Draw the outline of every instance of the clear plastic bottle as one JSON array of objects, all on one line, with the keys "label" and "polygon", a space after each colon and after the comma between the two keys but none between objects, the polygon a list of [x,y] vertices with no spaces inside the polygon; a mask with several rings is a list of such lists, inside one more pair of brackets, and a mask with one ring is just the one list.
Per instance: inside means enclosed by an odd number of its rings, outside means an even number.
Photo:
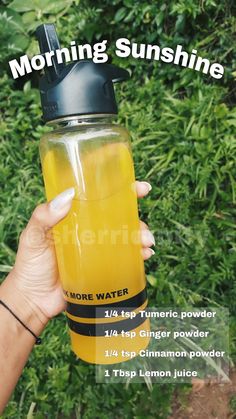
[{"label": "clear plastic bottle", "polygon": [[[113,83],[128,78],[128,71],[106,64],[95,64],[89,60],[65,66],[53,62],[53,66],[46,71],[40,82],[40,89],[44,120],[53,126],[54,130],[44,135],[40,143],[40,153],[47,198],[49,201],[67,188],[75,187],[75,194],[69,214],[53,228],[55,246],[60,278],[67,303],[67,314],[73,351],[82,359],[88,362],[99,364],[111,364],[128,360],[147,346],[149,339],[138,336],[140,329],[149,330],[149,321],[140,315],[139,310],[144,310],[147,305],[146,284],[144,265],[141,253],[140,232],[134,170],[128,130],[112,122],[117,112]],[[59,48],[57,36],[53,25],[42,25],[38,28],[37,33],[42,53]],[[126,351],[126,356],[122,356],[122,351]]]}]

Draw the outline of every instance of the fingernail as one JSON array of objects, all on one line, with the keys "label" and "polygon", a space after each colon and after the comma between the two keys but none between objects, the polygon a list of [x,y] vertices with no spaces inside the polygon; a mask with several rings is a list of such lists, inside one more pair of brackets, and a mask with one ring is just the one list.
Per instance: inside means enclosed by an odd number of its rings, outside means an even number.
[{"label": "fingernail", "polygon": [[149,252],[150,251],[152,257],[155,253],[155,252],[152,248],[148,248]]},{"label": "fingernail", "polygon": [[146,246],[150,246],[155,245],[155,239],[153,235],[150,230],[145,230],[142,232],[144,244],[146,244]]},{"label": "fingernail", "polygon": [[150,183],[143,181],[142,183],[145,187],[147,190],[147,192],[150,192],[152,189],[152,187]]},{"label": "fingernail", "polygon": [[61,209],[72,200],[75,194],[75,190],[73,187],[64,191],[54,198],[50,203],[50,208],[52,208],[54,210],[59,210]]}]

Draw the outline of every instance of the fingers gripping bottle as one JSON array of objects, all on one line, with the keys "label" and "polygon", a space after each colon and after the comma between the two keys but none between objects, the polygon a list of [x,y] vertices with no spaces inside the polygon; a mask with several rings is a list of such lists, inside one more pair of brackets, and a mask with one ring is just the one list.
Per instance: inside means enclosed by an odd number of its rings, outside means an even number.
[{"label": "fingers gripping bottle", "polygon": [[[45,122],[53,126],[54,130],[44,135],[40,144],[40,154],[47,199],[50,200],[67,188],[75,187],[75,194],[70,212],[53,230],[54,240],[59,273],[67,306],[66,311],[73,350],[78,357],[90,363],[105,364],[121,362],[131,358],[122,356],[122,351],[137,353],[148,345],[148,338],[141,338],[139,332],[144,329],[149,330],[149,321],[140,315],[139,310],[144,310],[147,305],[146,284],[143,260],[141,254],[140,235],[134,172],[129,135],[126,129],[113,123],[113,119],[117,112],[113,83],[127,79],[129,74],[126,70],[107,64],[96,64],[88,60],[78,61],[68,65],[58,64],[52,59],[52,66],[45,69],[45,74],[40,81],[41,100]],[[54,25],[48,24],[38,27],[37,32],[41,53],[50,52],[60,48]],[[135,332],[132,340],[129,332]]]}]

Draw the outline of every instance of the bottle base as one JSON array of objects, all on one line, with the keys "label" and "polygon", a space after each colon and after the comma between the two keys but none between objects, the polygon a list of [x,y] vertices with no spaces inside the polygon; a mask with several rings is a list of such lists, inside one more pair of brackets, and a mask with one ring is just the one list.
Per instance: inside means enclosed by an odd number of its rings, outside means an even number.
[{"label": "bottle base", "polygon": [[139,355],[139,351],[147,348],[150,340],[150,337],[140,335],[140,331],[145,331],[144,335],[148,335],[150,330],[150,322],[147,318],[141,325],[129,331],[111,337],[97,336],[86,336],[80,335],[70,330],[72,350],[78,358],[88,363],[99,365],[97,364],[105,365],[121,363],[130,360]]}]

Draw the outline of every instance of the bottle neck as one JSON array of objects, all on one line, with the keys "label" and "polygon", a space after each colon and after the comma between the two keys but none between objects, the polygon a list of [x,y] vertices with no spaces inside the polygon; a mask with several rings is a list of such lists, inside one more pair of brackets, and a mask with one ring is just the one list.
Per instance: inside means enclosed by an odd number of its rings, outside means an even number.
[{"label": "bottle neck", "polygon": [[84,115],[70,116],[51,121],[47,122],[47,125],[53,126],[64,127],[71,127],[79,125],[83,125],[104,124],[110,124],[116,120],[117,116],[118,115],[110,114],[93,114],[91,115]]}]

